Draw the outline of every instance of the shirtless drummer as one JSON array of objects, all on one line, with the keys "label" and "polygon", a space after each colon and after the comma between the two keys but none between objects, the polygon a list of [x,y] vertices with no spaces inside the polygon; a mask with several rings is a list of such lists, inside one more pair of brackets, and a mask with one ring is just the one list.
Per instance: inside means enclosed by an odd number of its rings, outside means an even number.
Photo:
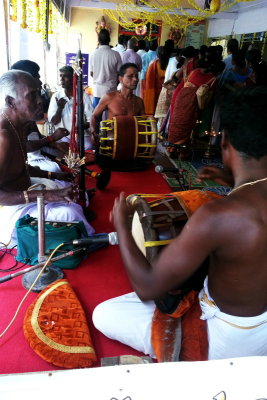
[{"label": "shirtless drummer", "polygon": [[126,63],[121,66],[119,73],[119,81],[121,84],[121,89],[107,94],[102,97],[98,105],[95,109],[92,115],[91,122],[91,132],[96,140],[97,128],[97,121],[99,116],[101,116],[104,111],[107,110],[108,114],[107,118],[110,119],[115,116],[127,115],[128,116],[139,116],[145,114],[145,110],[143,100],[139,97],[134,95],[133,92],[136,88],[138,83],[138,70],[136,65],[132,63]]}]

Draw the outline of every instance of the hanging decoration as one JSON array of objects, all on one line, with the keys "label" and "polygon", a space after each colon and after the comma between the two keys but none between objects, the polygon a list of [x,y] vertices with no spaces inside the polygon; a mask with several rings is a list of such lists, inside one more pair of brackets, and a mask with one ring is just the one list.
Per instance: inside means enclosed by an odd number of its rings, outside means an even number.
[{"label": "hanging decoration", "polygon": [[141,25],[143,26],[136,26],[135,31],[136,34],[139,35],[144,36],[147,32],[147,26],[145,25]]},{"label": "hanging decoration", "polygon": [[211,0],[210,5],[210,11],[213,13],[215,13],[219,11],[221,6],[221,1],[219,0]]},{"label": "hanging decoration", "polygon": [[[10,19],[20,24],[21,28],[25,29],[26,28],[33,32],[41,34],[44,41],[47,39],[47,22],[48,24],[48,34],[59,34],[62,30],[67,29],[67,24],[64,18],[57,9],[51,1],[47,2],[46,0],[10,0]],[[49,8],[49,17],[47,20],[47,4]]]},{"label": "hanging decoration", "polygon": [[[104,10],[105,14],[112,20],[119,24],[125,29],[134,30],[149,23],[153,24],[157,24],[157,21],[161,20],[162,24],[170,26],[175,29],[179,29],[181,33],[185,32],[188,26],[204,20],[218,12],[222,12],[233,6],[233,5],[242,1],[248,2],[253,0],[177,0],[170,0],[166,1],[162,0],[157,0],[153,1],[143,0],[142,2],[129,0],[122,0],[117,5],[115,10]],[[141,22],[135,23],[134,20],[140,21],[140,15],[141,17]],[[206,2],[209,3],[207,8]]]},{"label": "hanging decoration", "polygon": [[96,21],[96,25],[95,30],[97,34],[98,35],[102,29],[104,29],[108,30],[109,33],[111,33],[111,27],[109,23],[107,23],[103,15],[100,20],[101,21]]},{"label": "hanging decoration", "polygon": [[168,39],[170,39],[174,41],[174,45],[178,47],[181,40],[184,36],[182,31],[180,29],[171,27],[169,32],[168,35]]}]

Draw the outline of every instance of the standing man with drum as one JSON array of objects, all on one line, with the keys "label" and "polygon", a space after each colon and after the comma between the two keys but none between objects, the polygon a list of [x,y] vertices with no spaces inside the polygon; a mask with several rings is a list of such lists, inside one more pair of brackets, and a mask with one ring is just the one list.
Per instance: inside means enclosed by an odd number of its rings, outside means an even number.
[{"label": "standing man with drum", "polygon": [[136,88],[138,83],[138,69],[136,65],[132,63],[127,63],[122,65],[119,71],[119,80],[121,84],[121,90],[114,91],[107,94],[102,97],[98,105],[95,109],[92,115],[91,120],[91,132],[97,142],[97,119],[106,109],[108,113],[108,120],[115,116],[120,116],[124,115],[131,116],[139,116],[144,115],[145,112],[143,100],[139,97],[134,95],[133,92]]}]

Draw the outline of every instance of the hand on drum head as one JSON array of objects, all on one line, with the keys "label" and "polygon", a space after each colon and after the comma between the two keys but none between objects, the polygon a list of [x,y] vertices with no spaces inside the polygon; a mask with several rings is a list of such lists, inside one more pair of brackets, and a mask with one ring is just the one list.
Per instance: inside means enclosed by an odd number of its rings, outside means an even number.
[{"label": "hand on drum head", "polygon": [[126,201],[125,193],[121,192],[119,197],[115,198],[115,199],[112,211],[110,213],[110,222],[112,222],[118,231],[119,226],[127,225],[128,227],[128,216],[132,213],[133,209],[132,208]]},{"label": "hand on drum head", "polygon": [[233,176],[231,172],[231,171],[226,170],[226,169],[215,166],[207,166],[200,169],[199,168],[198,175],[198,180],[201,181],[205,179],[209,179],[214,181],[215,182],[224,186],[233,186],[234,184]]}]

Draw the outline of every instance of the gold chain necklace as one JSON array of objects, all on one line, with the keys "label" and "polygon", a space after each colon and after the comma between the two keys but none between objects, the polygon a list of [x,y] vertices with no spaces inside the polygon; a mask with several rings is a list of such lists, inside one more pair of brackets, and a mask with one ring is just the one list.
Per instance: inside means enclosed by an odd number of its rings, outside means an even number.
[{"label": "gold chain necklace", "polygon": [[267,180],[267,177],[257,180],[245,183],[238,186],[232,189],[228,194],[229,195],[245,186],[252,186],[256,184],[257,183],[262,182]]},{"label": "gold chain necklace", "polygon": [[17,138],[21,151],[25,165],[29,180],[30,180],[30,176],[28,168],[27,154],[26,156],[22,145],[21,139],[14,125],[10,119],[7,114],[6,114],[2,111],[1,110],[1,115],[7,120],[15,134]]}]

